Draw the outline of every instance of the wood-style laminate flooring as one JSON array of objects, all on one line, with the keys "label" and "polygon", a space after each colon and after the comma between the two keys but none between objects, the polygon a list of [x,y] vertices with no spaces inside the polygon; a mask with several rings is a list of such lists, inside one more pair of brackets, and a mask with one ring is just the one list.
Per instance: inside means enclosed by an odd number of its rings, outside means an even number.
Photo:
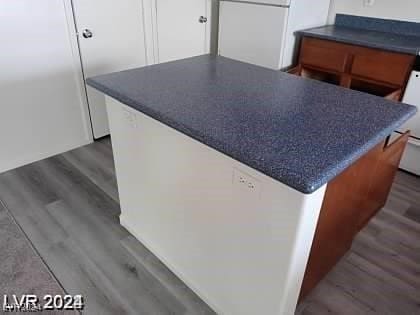
[{"label": "wood-style laminate flooring", "polygon": [[[87,146],[1,174],[0,179],[0,198],[13,215],[54,275],[69,294],[84,294],[86,302],[85,314],[214,314],[211,309],[171,272],[152,254],[120,225],[118,217],[120,212],[111,145],[108,137]],[[399,171],[387,204],[358,236],[350,252],[298,307],[296,313],[301,315],[318,314],[388,314],[403,315],[420,314],[420,178]]]}]

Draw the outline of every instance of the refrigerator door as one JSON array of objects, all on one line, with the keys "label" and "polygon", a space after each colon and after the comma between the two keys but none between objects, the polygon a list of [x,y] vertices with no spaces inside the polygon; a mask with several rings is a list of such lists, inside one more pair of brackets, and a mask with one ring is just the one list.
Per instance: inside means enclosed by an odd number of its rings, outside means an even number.
[{"label": "refrigerator door", "polygon": [[277,70],[279,69],[282,63],[283,45],[289,8],[278,6],[255,4],[256,0],[251,3],[225,1],[221,1],[219,14],[219,54],[225,57]]},{"label": "refrigerator door", "polygon": [[406,89],[402,102],[416,106],[417,106],[419,112],[413,117],[405,124],[400,129],[402,132],[406,130],[411,130],[411,136],[420,139],[420,71],[412,71]]}]

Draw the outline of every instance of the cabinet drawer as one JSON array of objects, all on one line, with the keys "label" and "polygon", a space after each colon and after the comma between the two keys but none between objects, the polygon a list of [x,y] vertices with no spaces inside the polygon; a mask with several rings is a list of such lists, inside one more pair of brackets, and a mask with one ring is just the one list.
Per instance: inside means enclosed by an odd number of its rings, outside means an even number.
[{"label": "cabinet drawer", "polygon": [[354,55],[354,57],[351,69],[351,74],[366,78],[388,83],[398,86],[404,86],[406,82],[414,57],[410,55],[398,54],[371,49],[366,51],[366,53],[359,53]]},{"label": "cabinet drawer", "polygon": [[341,76],[338,74],[331,73],[327,72],[323,72],[322,70],[316,70],[303,68],[303,66],[300,70],[298,69],[300,68],[296,67],[289,70],[288,73],[296,75],[305,78],[312,79],[332,84],[336,85],[340,85],[340,80]]},{"label": "cabinet drawer", "polygon": [[337,44],[332,42],[314,39],[305,37],[302,42],[302,48],[300,54],[300,63],[309,66],[313,66],[319,68],[331,70],[337,72],[344,72],[346,67],[347,57],[348,55],[346,51],[341,50]]},{"label": "cabinet drawer", "polygon": [[356,79],[352,79],[350,86],[351,89],[356,90],[385,98],[390,100],[399,101],[401,97],[402,93],[402,89],[396,89],[380,83],[375,83],[371,81],[367,81]]}]

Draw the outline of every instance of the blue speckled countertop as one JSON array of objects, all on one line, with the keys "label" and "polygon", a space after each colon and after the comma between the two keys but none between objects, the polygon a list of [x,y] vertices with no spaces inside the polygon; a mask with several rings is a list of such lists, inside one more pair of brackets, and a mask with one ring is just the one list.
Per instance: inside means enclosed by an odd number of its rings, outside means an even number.
[{"label": "blue speckled countertop", "polygon": [[221,57],[206,55],[192,58],[90,78],[87,83],[115,99],[241,162],[303,193],[311,193],[329,181],[395,130],[415,112],[415,107],[386,100],[382,98],[281,72],[267,69]]},{"label": "blue speckled countertop", "polygon": [[420,23],[373,18],[349,15],[337,14],[334,25],[330,25],[299,31],[295,33],[306,36],[362,46],[390,51],[415,55],[420,53]]},{"label": "blue speckled countertop", "polygon": [[335,41],[350,44],[385,50],[401,53],[416,55],[420,52],[420,37],[410,36],[405,36],[397,34],[382,32],[365,30],[342,26],[331,25],[300,31],[298,33],[305,36]]}]

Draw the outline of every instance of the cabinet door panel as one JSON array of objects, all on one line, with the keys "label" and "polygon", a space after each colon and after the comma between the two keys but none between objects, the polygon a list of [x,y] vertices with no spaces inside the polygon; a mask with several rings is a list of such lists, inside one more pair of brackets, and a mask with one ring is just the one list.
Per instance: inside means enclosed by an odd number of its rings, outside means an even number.
[{"label": "cabinet door panel", "polygon": [[[191,57],[208,53],[207,34],[207,30],[211,25],[210,13],[207,9],[207,0],[156,0],[157,31],[158,43],[158,62],[164,62]],[[201,16],[207,18],[207,23],[200,19]]]},{"label": "cabinet door panel", "polygon": [[372,182],[368,197],[366,200],[367,210],[360,216],[359,223],[359,229],[363,228],[364,226],[376,213],[379,210],[385,205],[401,160],[401,158],[409,138],[410,133],[406,132],[384,148],[378,156],[377,163],[372,180]]},{"label": "cabinet door panel", "polygon": [[[73,0],[75,12],[76,22],[79,34],[79,41],[85,77],[88,77],[144,66],[146,63],[145,53],[142,4],[140,0],[122,0],[118,1],[106,0]],[[100,93],[91,87],[87,87],[87,92],[94,136],[98,138],[109,134],[108,120],[106,112],[105,98],[103,93]],[[92,37],[86,39],[83,35],[85,29],[92,31]]]},{"label": "cabinet door panel", "polygon": [[306,296],[317,284],[335,265],[339,260],[350,248],[354,237],[358,231],[360,214],[365,211],[365,201],[369,190],[372,174],[372,169],[376,163],[376,159],[379,152],[381,152],[383,144],[380,144],[349,167],[342,173],[332,180],[327,186],[312,246],[310,255],[301,289],[300,298]]},{"label": "cabinet door panel", "polygon": [[410,55],[398,54],[386,52],[383,51],[371,49],[366,53],[355,54],[351,70],[352,74],[363,77],[383,82],[394,84],[397,86],[401,86],[405,85],[412,63],[414,57]]},{"label": "cabinet door panel", "polygon": [[348,57],[349,52],[347,52],[339,46],[337,46],[341,44],[337,44],[327,41],[320,40],[308,38],[304,38],[300,55],[300,63],[304,65],[320,68],[337,72],[345,72],[346,64]]},{"label": "cabinet door panel", "polygon": [[[385,181],[382,185],[387,185],[392,183],[393,176],[389,177],[389,172],[378,177],[378,171],[382,172],[383,168],[378,168],[379,162],[382,158],[389,163],[395,165],[395,155],[405,143],[400,139],[384,151],[385,141],[381,142],[335,178],[328,184],[321,210],[301,290],[300,298],[306,296],[317,284],[336,264],[350,248],[354,238],[363,224],[379,209],[377,199],[372,197],[372,188],[378,187],[378,182]],[[383,197],[382,190],[377,192]]]}]

